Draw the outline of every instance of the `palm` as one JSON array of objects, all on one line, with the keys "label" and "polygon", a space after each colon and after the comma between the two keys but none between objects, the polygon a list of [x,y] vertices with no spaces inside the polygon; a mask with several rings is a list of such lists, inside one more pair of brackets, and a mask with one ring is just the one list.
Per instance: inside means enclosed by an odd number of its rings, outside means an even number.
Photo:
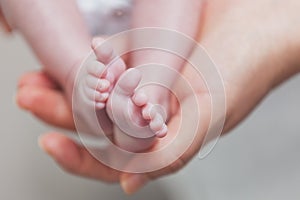
[{"label": "palm", "polygon": [[[300,18],[298,10],[299,1],[295,0],[284,1],[260,0],[251,1],[229,0],[212,0],[207,2],[204,19],[202,23],[201,43],[207,50],[217,65],[224,80],[227,105],[226,121],[224,131],[228,131],[241,121],[274,86],[296,72],[285,65],[294,66],[299,63],[295,51],[300,46],[298,37],[300,32],[299,26],[295,26]],[[41,142],[47,150],[63,168],[77,174],[108,181],[118,181],[121,174],[121,181],[127,180],[134,174],[122,174],[103,165],[92,157],[86,150],[65,137],[57,134],[52,134],[44,137]],[[22,106],[22,97],[30,95],[29,89],[33,89],[41,95],[32,96],[32,101],[40,102],[24,107],[31,110],[39,117],[55,125],[72,128],[71,119],[71,114],[61,92],[46,84],[45,79],[30,84],[29,78],[21,85],[28,85],[21,88],[19,92],[19,102]],[[179,169],[195,155],[201,146],[210,118],[210,99],[209,94],[203,84],[196,84],[197,98],[202,113],[199,124],[199,129],[195,139],[189,149],[175,162],[167,168],[142,175],[145,179],[153,179],[173,172]],[[185,117],[175,108],[169,122],[169,135],[158,142],[154,148],[159,149],[170,142],[176,134],[181,117]],[[40,109],[51,105],[55,105],[50,108],[58,107],[66,111],[58,118],[49,117],[57,115],[53,110]],[[124,187],[127,192],[133,192],[144,183],[132,183]],[[189,99],[187,96],[181,103],[182,107],[189,109]],[[165,154],[156,159],[168,156]],[[53,141],[57,145],[53,148]],[[40,84],[44,87],[36,87]],[[52,99],[51,102],[44,99]],[[52,147],[48,145],[52,141]],[[34,73],[34,77],[39,76]]]}]

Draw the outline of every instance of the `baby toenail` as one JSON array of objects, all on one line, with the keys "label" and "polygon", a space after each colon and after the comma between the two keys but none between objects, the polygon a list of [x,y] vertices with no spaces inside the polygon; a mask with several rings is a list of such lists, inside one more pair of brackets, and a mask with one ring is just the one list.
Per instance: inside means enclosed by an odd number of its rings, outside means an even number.
[{"label": "baby toenail", "polygon": [[164,124],[161,130],[156,132],[156,136],[160,138],[165,137],[168,131],[168,128],[166,124]]},{"label": "baby toenail", "polygon": [[105,104],[103,103],[96,103],[95,106],[96,108],[101,109],[105,107]]}]

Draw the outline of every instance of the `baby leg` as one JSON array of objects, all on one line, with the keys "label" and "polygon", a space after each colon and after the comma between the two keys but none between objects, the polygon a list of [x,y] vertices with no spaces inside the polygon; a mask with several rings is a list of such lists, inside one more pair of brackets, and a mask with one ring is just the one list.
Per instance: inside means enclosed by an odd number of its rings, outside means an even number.
[{"label": "baby leg", "polygon": [[[73,88],[75,81],[76,75],[80,67],[81,61],[91,52],[91,38],[87,28],[78,9],[76,0],[45,0],[41,1],[31,0],[0,0],[0,4],[5,18],[11,27],[21,33],[27,41],[43,65],[46,72],[55,80],[59,83],[64,90],[67,98],[71,101],[73,94]],[[118,76],[119,69],[112,67],[108,72],[108,77],[97,77],[97,70],[104,68],[105,59],[108,57],[105,52],[95,52],[99,62],[95,62],[96,67],[96,71],[90,70],[90,74],[93,74],[95,79],[100,78],[101,87],[97,90],[101,93],[96,99],[98,108],[103,108],[107,97],[108,87],[107,79],[111,80],[110,85]],[[97,129],[94,124],[91,115],[87,110],[94,111],[94,104],[88,104],[89,101],[80,100],[80,106],[75,106],[74,112],[80,116],[85,127],[90,127],[84,131],[89,134]],[[87,88],[87,84],[91,88],[95,89],[92,75],[78,89],[78,94],[83,98],[90,94]],[[96,114],[108,127],[111,123],[104,111]],[[109,79],[110,73],[115,77]]]},{"label": "baby leg", "polygon": [[43,65],[45,71],[61,84],[61,86],[65,89],[67,78],[72,70],[74,71],[78,68],[81,61],[91,50],[90,46],[91,40],[90,36],[77,6],[76,0],[45,0],[41,1],[31,0],[0,0],[1,6],[4,16],[11,27],[21,33],[32,48],[34,52]]}]

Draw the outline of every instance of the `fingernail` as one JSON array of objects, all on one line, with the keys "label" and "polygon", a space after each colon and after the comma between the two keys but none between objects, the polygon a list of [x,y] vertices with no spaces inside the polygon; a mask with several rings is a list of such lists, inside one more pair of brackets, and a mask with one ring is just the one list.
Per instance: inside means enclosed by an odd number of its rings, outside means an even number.
[{"label": "fingernail", "polygon": [[126,179],[122,181],[121,182],[121,186],[123,190],[126,194],[132,194],[136,192],[141,188],[148,182],[148,178],[144,175],[138,174],[134,175],[133,175]]}]

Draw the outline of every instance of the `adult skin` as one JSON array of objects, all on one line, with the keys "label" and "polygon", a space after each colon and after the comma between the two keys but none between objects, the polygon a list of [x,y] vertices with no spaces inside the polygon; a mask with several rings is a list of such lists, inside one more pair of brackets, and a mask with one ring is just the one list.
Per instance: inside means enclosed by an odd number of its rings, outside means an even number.
[{"label": "adult skin", "polygon": [[[300,51],[300,27],[299,23],[300,19],[300,2],[296,0],[279,1],[267,0],[209,0],[206,5],[199,42],[204,46],[219,68],[224,80],[225,86],[227,109],[225,125],[223,133],[227,133],[250,113],[257,104],[275,87],[300,71],[300,59],[297,55]],[[209,121],[210,113],[206,107],[209,103],[208,93],[199,85],[197,89],[199,105],[205,111],[200,122],[201,127],[193,144],[184,155],[170,166],[158,171],[142,174],[127,174],[116,171],[103,165],[88,153],[86,149],[78,145],[66,137],[58,133],[49,133],[40,138],[41,147],[52,156],[62,168],[71,173],[110,182],[120,181],[123,188],[127,193],[133,193],[149,181],[165,175],[173,173],[182,168],[199,150]],[[39,72],[25,74],[20,80],[17,101],[21,107],[30,111],[44,121],[54,125],[70,129],[74,129],[72,114],[61,90],[44,74]],[[170,136],[172,134],[180,117],[180,113],[174,113],[168,124]],[[188,101],[184,101],[183,106],[188,107]]]}]

